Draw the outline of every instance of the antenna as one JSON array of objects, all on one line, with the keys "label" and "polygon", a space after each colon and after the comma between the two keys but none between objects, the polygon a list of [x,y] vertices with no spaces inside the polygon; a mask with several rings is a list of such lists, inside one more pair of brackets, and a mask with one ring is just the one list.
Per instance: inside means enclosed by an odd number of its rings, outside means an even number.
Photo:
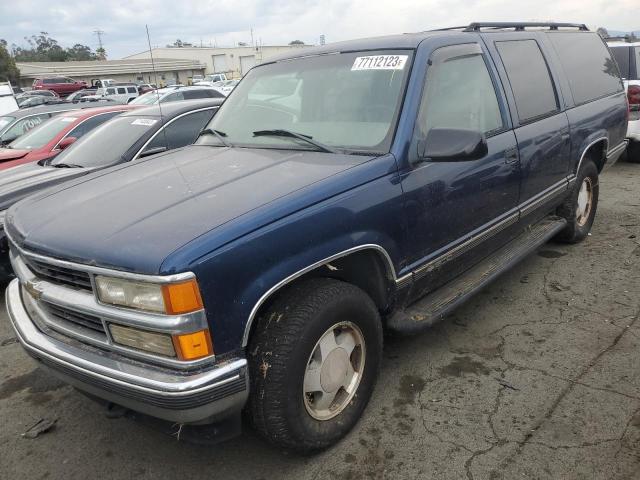
[{"label": "antenna", "polygon": [[97,36],[98,40],[99,47],[101,50],[103,49],[102,36],[106,34],[106,32],[102,30],[98,29],[97,29],[93,31],[93,34]]},{"label": "antenna", "polygon": [[145,25],[148,43],[152,69],[154,76],[156,88],[155,93],[157,97],[157,103],[159,110],[161,124],[161,128],[163,133],[165,144],[168,150],[168,145],[164,120],[160,99],[158,84],[157,73],[155,67],[149,32],[148,25]]}]

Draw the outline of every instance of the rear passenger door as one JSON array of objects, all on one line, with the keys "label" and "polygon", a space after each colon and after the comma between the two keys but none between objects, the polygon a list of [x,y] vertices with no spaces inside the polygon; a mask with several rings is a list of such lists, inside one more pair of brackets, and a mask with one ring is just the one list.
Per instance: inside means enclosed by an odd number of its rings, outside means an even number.
[{"label": "rear passenger door", "polygon": [[[430,55],[422,96],[411,143],[408,170],[401,175],[408,229],[408,262],[415,279],[413,299],[437,287],[503,243],[510,226],[517,221],[517,210],[519,175],[516,140],[506,113],[504,98],[489,59],[477,42],[438,48]],[[416,156],[416,146],[425,141],[430,131],[443,128],[471,130],[485,135],[488,151],[483,157],[475,160],[455,159],[448,161],[419,160]]]},{"label": "rear passenger door", "polygon": [[503,32],[485,35],[489,48],[496,59],[496,63],[509,100],[511,116],[518,145],[521,173],[520,203],[527,221],[534,221],[534,217],[527,217],[529,213],[540,212],[537,216],[545,213],[545,205],[551,205],[567,187],[567,175],[569,170],[570,148],[569,124],[560,96],[559,80],[549,67],[550,61],[544,54],[535,33],[518,32],[512,33]]}]

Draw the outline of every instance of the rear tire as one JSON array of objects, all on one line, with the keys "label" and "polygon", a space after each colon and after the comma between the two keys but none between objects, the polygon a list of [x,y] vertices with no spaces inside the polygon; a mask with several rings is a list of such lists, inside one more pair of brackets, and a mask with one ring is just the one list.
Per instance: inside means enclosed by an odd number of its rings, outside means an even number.
[{"label": "rear tire", "polygon": [[563,230],[556,236],[556,239],[568,243],[577,243],[586,238],[592,228],[597,208],[599,193],[598,170],[592,159],[585,158],[578,173],[570,194],[562,205],[557,209],[557,214],[567,220],[567,224]]},{"label": "rear tire", "polygon": [[293,286],[278,298],[261,316],[249,345],[250,393],[247,412],[256,430],[270,442],[287,449],[307,453],[330,446],[347,434],[359,419],[372,393],[378,373],[382,351],[382,328],[378,311],[370,297],[358,287],[338,280],[321,278],[308,280]]}]

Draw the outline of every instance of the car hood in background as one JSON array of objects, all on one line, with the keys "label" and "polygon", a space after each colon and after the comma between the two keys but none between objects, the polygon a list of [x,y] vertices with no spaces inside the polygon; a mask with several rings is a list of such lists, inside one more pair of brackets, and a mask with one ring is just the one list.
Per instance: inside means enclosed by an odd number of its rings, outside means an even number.
[{"label": "car hood in background", "polygon": [[[10,210],[6,218],[7,229],[17,243],[32,251],[83,263],[143,273],[158,273],[164,259],[180,247],[211,230],[288,195],[367,161],[372,157],[356,155],[328,154],[319,152],[198,146],[191,146],[94,175],[28,198]],[[293,205],[286,203],[287,209],[304,208],[304,199]],[[282,208],[277,214],[286,215]],[[210,245],[212,250],[220,245]]]},{"label": "car hood in background", "polygon": [[89,170],[80,168],[58,168],[47,166],[41,166],[36,162],[18,166],[4,171],[0,171],[0,210],[4,210],[13,204],[27,196],[43,189],[60,183],[66,180],[87,174]]},{"label": "car hood in background", "polygon": [[30,150],[15,149],[7,148],[0,148],[0,162],[19,159],[22,158],[28,154]]}]

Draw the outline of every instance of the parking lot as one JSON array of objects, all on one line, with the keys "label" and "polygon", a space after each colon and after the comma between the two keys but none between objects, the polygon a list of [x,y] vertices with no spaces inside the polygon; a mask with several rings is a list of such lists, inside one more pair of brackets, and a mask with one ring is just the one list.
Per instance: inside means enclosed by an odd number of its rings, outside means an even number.
[{"label": "parking lot", "polygon": [[[602,176],[599,209],[591,237],[577,246],[549,243],[432,330],[412,338],[386,338],[382,373],[373,397],[360,423],[341,443],[320,454],[306,458],[277,451],[250,432],[221,445],[195,445],[126,418],[109,418],[101,407],[36,368],[16,342],[2,305],[0,340],[0,478],[114,478],[181,478],[290,479],[425,478],[480,479],[549,478],[640,479],[640,173],[640,164],[617,163]],[[20,435],[41,419],[57,420],[54,428],[32,440]]]}]

